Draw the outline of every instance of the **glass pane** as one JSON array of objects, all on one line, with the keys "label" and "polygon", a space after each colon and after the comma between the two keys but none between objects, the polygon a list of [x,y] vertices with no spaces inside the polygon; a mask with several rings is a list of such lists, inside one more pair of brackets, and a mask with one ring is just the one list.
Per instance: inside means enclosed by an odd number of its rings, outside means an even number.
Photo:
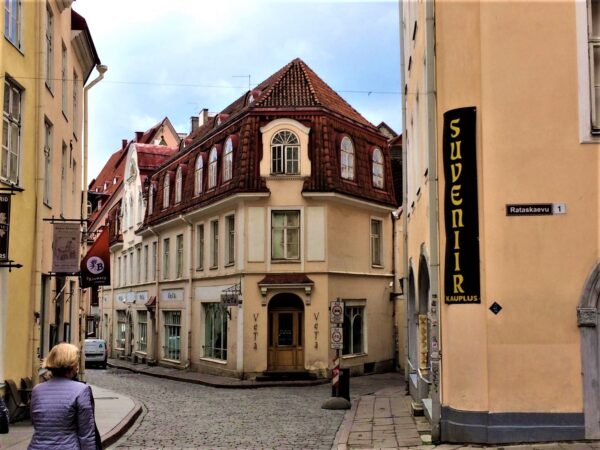
[{"label": "glass pane", "polygon": [[591,10],[590,17],[590,35],[594,37],[600,36],[600,0],[591,0],[590,3]]},{"label": "glass pane", "polygon": [[20,120],[20,94],[18,90],[14,89],[12,91],[13,95],[12,100],[12,115],[18,120]]},{"label": "glass pane", "polygon": [[284,226],[285,222],[285,214],[283,213],[273,213],[272,218],[272,226],[275,227],[280,228]]},{"label": "glass pane", "polygon": [[279,313],[278,316],[279,321],[278,338],[278,346],[289,346],[293,345],[293,313]]},{"label": "glass pane", "polygon": [[284,230],[278,230],[274,229],[272,232],[272,257],[275,259],[282,259],[284,256]]},{"label": "glass pane", "polygon": [[362,353],[363,349],[362,328],[363,330],[362,321],[362,315],[359,314],[354,317],[352,335],[352,339],[353,353]]},{"label": "glass pane", "polygon": [[8,129],[9,127],[8,122],[7,120],[3,120],[2,135],[2,146],[8,148]]},{"label": "glass pane", "polygon": [[8,169],[8,165],[7,167],[8,161],[8,152],[7,150],[3,148],[2,151],[1,171],[0,175],[7,177],[8,175],[7,171]]},{"label": "glass pane", "polygon": [[287,258],[291,258],[295,259],[299,258],[299,229],[289,229],[287,236]]},{"label": "glass pane", "polygon": [[287,218],[287,226],[290,227],[298,227],[299,225],[299,213],[297,212],[291,212],[286,214]]},{"label": "glass pane", "polygon": [[4,90],[3,111],[6,112],[10,112],[10,95],[11,91],[10,86],[8,83],[4,83]]}]

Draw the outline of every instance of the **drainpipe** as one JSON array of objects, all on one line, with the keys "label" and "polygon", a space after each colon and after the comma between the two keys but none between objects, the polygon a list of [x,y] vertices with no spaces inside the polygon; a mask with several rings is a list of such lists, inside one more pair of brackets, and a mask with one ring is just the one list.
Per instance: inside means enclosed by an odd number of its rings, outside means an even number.
[{"label": "drainpipe", "polygon": [[[88,145],[89,141],[88,124],[88,94],[89,90],[102,80],[108,68],[106,65],[99,64],[95,66],[99,74],[91,83],[84,87],[84,98],[83,121],[84,129],[83,152],[83,194],[81,212],[81,217],[83,225],[83,230],[84,242],[82,243],[83,251],[85,252],[87,240],[88,188]],[[83,295],[80,295],[78,300],[79,320],[79,333],[80,361],[79,376],[81,381],[85,381],[85,355],[84,351],[86,310],[83,305]]]},{"label": "drainpipe", "polygon": [[439,261],[439,207],[437,161],[437,133],[436,126],[437,120],[436,107],[435,28],[435,6],[433,1],[425,2],[426,19],[426,47],[425,51],[426,65],[427,130],[428,134],[427,148],[428,156],[429,209],[430,261],[430,293],[429,318],[431,334],[431,377],[430,394],[432,402],[432,441],[437,443],[440,439],[441,403],[440,387],[441,377],[441,351],[439,277],[440,272]]},{"label": "drainpipe", "polygon": [[191,366],[191,341],[192,315],[193,285],[194,266],[193,263],[193,224],[186,218],[182,214],[178,217],[181,221],[189,226],[189,265],[188,288],[188,294],[186,302],[187,340],[187,362],[185,368],[189,369]]},{"label": "drainpipe", "polygon": [[149,226],[148,229],[156,236],[157,240],[157,250],[155,256],[154,264],[155,274],[155,290],[156,294],[155,309],[155,317],[154,338],[154,347],[153,351],[155,364],[158,364],[159,358],[160,357],[159,350],[159,342],[158,338],[159,334],[159,319],[160,315],[159,311],[160,305],[160,299],[159,282],[161,269],[159,263],[159,252],[161,243],[160,242],[160,234],[156,232],[152,226]]},{"label": "drainpipe", "polygon": [[409,357],[409,351],[410,339],[415,339],[409,335],[409,320],[412,320],[409,316],[408,303],[410,298],[408,278],[409,266],[408,239],[408,212],[407,208],[408,200],[407,151],[406,140],[407,120],[406,122],[405,66],[404,43],[402,37],[404,26],[403,3],[400,3],[399,11],[400,19],[400,58],[402,117],[402,187],[403,191],[402,202],[403,209],[402,220],[402,258],[404,266],[404,272],[402,275],[402,284],[404,289],[405,301],[404,341],[405,360],[404,369],[404,373],[407,393],[409,390],[410,370]]},{"label": "drainpipe", "polygon": [[[394,329],[395,331],[394,336],[395,342],[399,341],[400,330],[398,329],[397,322],[397,302],[404,298],[403,294],[399,294],[399,286],[400,276],[404,278],[404,274],[401,273],[398,266],[399,258],[397,254],[398,236],[397,230],[398,222],[402,213],[402,207],[398,207],[395,211],[391,212],[392,230],[392,262],[393,284],[393,289],[392,293],[393,297],[393,307]],[[399,352],[400,350],[399,345],[394,348],[394,366],[398,367],[400,364]]]}]

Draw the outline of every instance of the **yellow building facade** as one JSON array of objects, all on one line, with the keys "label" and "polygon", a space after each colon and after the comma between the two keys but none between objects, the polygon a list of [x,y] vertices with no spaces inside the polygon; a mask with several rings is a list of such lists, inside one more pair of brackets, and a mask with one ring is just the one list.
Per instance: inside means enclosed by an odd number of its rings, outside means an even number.
[{"label": "yellow building facade", "polygon": [[79,343],[78,277],[52,273],[52,248],[53,232],[51,223],[45,219],[66,219],[80,222],[81,212],[83,96],[85,83],[99,60],[85,20],[71,9],[71,0],[52,0],[48,2],[7,2],[1,13],[5,37],[0,46],[0,70],[3,86],[2,152],[0,156],[0,186],[4,192],[12,186],[14,190],[10,215],[10,238],[7,259],[23,267],[17,268],[0,267],[0,314],[1,346],[0,381],[28,377],[36,379],[40,360],[54,343],[61,341]]},{"label": "yellow building facade", "polygon": [[[598,199],[599,143],[597,84],[600,74],[597,2],[531,2],[408,2],[401,3],[402,14],[405,129],[406,284],[408,288],[408,375],[416,412],[422,408],[431,420],[434,440],[491,443],[599,438],[598,345],[597,311],[599,246]],[[467,213],[473,214],[478,230],[467,231]],[[466,289],[468,280],[478,283],[478,289]],[[469,238],[478,245],[466,248]],[[473,121],[462,115],[467,109]]]}]

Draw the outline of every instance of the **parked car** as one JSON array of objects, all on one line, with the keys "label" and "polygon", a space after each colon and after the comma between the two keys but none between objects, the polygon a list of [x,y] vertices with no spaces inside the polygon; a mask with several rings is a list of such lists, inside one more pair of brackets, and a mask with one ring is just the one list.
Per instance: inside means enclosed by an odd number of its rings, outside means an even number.
[{"label": "parked car", "polygon": [[105,369],[107,366],[107,361],[108,351],[106,341],[102,339],[90,338],[85,339],[84,348],[85,360],[86,366],[90,366],[95,365]]}]

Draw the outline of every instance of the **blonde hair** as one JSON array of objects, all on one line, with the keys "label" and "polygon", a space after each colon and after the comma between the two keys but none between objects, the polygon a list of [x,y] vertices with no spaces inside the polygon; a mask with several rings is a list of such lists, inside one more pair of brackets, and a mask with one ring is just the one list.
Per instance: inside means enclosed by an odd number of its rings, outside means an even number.
[{"label": "blonde hair", "polygon": [[75,345],[67,343],[60,343],[53,347],[44,361],[43,367],[49,370],[54,375],[61,376],[65,376],[72,372],[77,373],[79,362],[80,351]]}]

